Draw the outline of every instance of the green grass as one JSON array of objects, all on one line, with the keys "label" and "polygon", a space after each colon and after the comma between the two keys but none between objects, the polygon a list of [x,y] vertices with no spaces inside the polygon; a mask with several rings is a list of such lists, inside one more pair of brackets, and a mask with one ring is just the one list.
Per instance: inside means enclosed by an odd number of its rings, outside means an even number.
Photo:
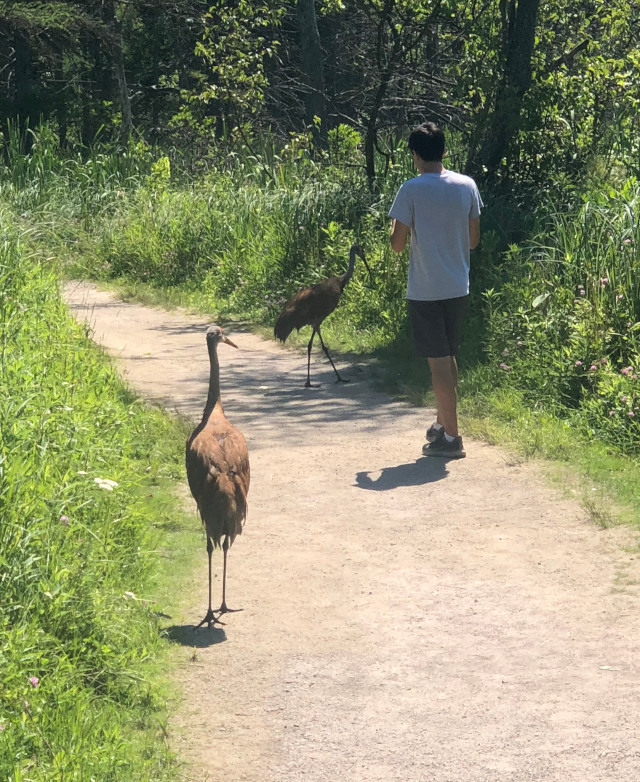
[{"label": "green grass", "polygon": [[[459,414],[460,428],[464,435],[504,448],[518,461],[536,461],[550,482],[579,502],[598,526],[605,527],[627,522],[640,530],[640,510],[636,500],[640,493],[640,459],[619,453],[614,446],[597,439],[586,437],[583,429],[576,427],[570,419],[563,419],[528,404],[522,391],[508,387],[494,387],[491,368],[470,363],[461,361],[459,388]],[[395,346],[374,352],[372,358],[385,391],[415,406],[435,407],[426,360],[413,358],[408,335]]]},{"label": "green grass", "polygon": [[640,460],[622,455],[601,441],[584,439],[569,422],[543,412],[533,410],[523,402],[522,395],[511,388],[468,396],[463,394],[461,401],[461,420],[464,431],[475,437],[497,445],[505,446],[524,459],[548,460],[548,475],[577,499],[602,526],[602,519],[609,519],[604,525],[613,524],[613,519],[632,523],[640,529],[640,510],[637,505],[637,498],[640,494]]},{"label": "green grass", "polygon": [[539,209],[539,224],[531,238],[503,254],[499,270],[503,279],[485,295],[487,318],[487,363],[494,368],[494,385],[522,390],[529,405],[545,408],[631,456],[640,453],[640,394],[637,371],[640,360],[640,237],[636,217],[640,203],[640,186],[631,178],[614,190],[604,183],[600,191],[586,194],[576,203],[563,206],[545,205]]},{"label": "green grass", "polygon": [[[299,286],[345,270],[351,241],[362,242],[376,278],[373,291],[361,266],[322,332],[333,352],[364,354],[389,392],[416,405],[432,405],[424,362],[413,360],[403,298],[407,261],[389,252],[385,212],[396,185],[411,172],[396,170],[379,196],[370,194],[354,169],[322,167],[309,160],[269,159],[272,179],[247,160],[194,184],[171,185],[164,157],[153,166],[147,148],[117,156],[94,150],[86,158],[63,161],[51,151],[42,133],[29,160],[12,148],[12,165],[0,171],[0,660],[5,685],[0,696],[0,776],[8,782],[44,782],[52,779],[147,782],[173,779],[177,770],[166,744],[167,709],[178,696],[166,672],[189,651],[166,644],[162,630],[182,606],[183,581],[205,549],[199,522],[174,492],[183,475],[183,447],[189,426],[145,405],[129,391],[83,329],[71,322],[57,292],[58,274],[89,276],[144,304],[185,307],[225,323],[240,319],[266,337],[283,301]],[[640,525],[638,460],[613,448],[634,449],[632,413],[637,379],[598,365],[598,387],[576,376],[576,362],[598,338],[598,354],[630,362],[637,345],[636,329],[626,341],[619,325],[637,317],[637,229],[626,206],[612,196],[591,206],[573,215],[555,214],[553,242],[540,232],[535,242],[501,252],[498,229],[486,232],[476,257],[473,302],[461,359],[460,407],[463,432],[510,449],[516,459],[544,459],[550,479],[577,498],[601,528],[622,521]],[[505,346],[522,329],[526,337],[509,374],[497,370]],[[575,394],[572,406],[549,389],[548,378]],[[291,345],[305,347],[309,333],[291,334]],[[580,269],[568,268],[566,259],[582,250]],[[498,225],[498,211],[487,210],[486,224]],[[546,287],[554,293],[541,304],[533,303]],[[112,492],[94,479],[115,480]],[[483,300],[480,293],[493,286],[495,292]],[[638,197],[628,184],[628,201]],[[585,285],[583,298],[572,286]]]},{"label": "green grass", "polygon": [[[0,698],[0,778],[9,782],[42,782],[56,779],[130,782],[172,779],[175,765],[166,744],[166,693],[159,684],[166,647],[159,630],[157,613],[165,611],[167,577],[158,572],[160,550],[168,557],[183,534],[184,514],[169,489],[183,476],[184,427],[158,410],[147,407],[126,388],[104,356],[70,318],[58,294],[56,273],[50,265],[43,265],[31,236],[11,231],[6,212],[1,216],[4,229],[0,250],[0,564],[0,659],[4,683]],[[188,559],[194,549],[185,544],[183,556]]]}]

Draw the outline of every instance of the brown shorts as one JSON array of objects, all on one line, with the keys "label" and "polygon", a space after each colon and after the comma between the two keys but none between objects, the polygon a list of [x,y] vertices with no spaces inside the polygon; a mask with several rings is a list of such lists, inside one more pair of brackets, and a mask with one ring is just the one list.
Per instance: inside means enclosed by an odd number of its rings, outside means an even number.
[{"label": "brown shorts", "polygon": [[434,358],[450,356],[455,356],[460,346],[463,319],[465,314],[468,296],[432,301],[426,301],[408,300],[416,353],[420,356]]}]

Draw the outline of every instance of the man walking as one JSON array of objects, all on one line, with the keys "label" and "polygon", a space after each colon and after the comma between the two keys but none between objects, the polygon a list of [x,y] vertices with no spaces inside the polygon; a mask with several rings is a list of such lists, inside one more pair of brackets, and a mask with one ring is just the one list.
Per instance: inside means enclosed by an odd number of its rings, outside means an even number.
[{"label": "man walking", "polygon": [[457,388],[458,372],[456,357],[460,342],[462,323],[469,291],[470,250],[478,245],[480,237],[479,219],[482,202],[476,184],[470,177],[446,170],[441,162],[445,153],[445,139],[443,131],[432,122],[425,122],[409,134],[408,145],[419,175],[401,185],[389,213],[393,221],[390,240],[392,249],[399,253],[403,251],[410,235],[410,261],[406,296],[408,303],[417,354],[428,359],[437,406],[437,419],[426,432],[427,441],[422,450],[425,456],[464,457],[463,441],[458,431],[457,412]]}]

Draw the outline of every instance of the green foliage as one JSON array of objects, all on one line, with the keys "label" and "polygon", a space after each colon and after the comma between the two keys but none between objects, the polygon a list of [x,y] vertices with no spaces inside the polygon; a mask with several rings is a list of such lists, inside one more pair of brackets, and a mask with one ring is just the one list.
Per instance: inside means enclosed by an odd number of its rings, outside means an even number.
[{"label": "green foliage", "polygon": [[211,133],[212,129],[219,134],[222,128],[233,131],[261,108],[268,82],[265,72],[265,60],[275,55],[279,44],[274,36],[285,9],[282,3],[265,3],[252,0],[239,0],[231,6],[223,0],[211,0],[208,13],[204,15],[204,29],[202,40],[197,43],[195,52],[204,62],[205,68],[199,90],[183,91],[183,106],[172,122],[178,126],[185,124],[198,133]]},{"label": "green foliage", "polygon": [[[88,149],[80,148],[68,149],[63,153],[57,138],[48,124],[28,131],[31,141],[29,152],[25,149],[25,139],[16,123],[9,122],[4,133],[6,162],[0,162],[0,196],[11,203],[18,210],[33,210],[45,206],[49,208],[74,209],[76,216],[87,219],[97,212],[107,210],[123,191],[138,184],[142,177],[151,173],[154,179],[167,177],[166,163],[159,164],[152,170],[152,151],[143,141],[131,142],[125,150],[118,145],[96,145]],[[157,169],[158,165],[164,166],[161,174]]]},{"label": "green foliage", "polygon": [[61,0],[49,0],[34,2],[24,1],[22,2],[0,2],[0,18],[4,24],[11,28],[17,29],[30,34],[51,33],[62,34],[66,37],[79,32],[84,27],[91,26],[90,20],[79,5]]},{"label": "green foliage", "polygon": [[151,165],[151,173],[147,180],[147,184],[150,190],[155,191],[164,192],[169,184],[171,177],[171,165],[168,156],[162,156]]},{"label": "green foliage", "polygon": [[[540,4],[531,65],[531,84],[523,93],[522,115],[517,133],[502,162],[501,175],[522,182],[536,182],[540,187],[554,183],[562,170],[573,182],[582,178],[591,159],[599,154],[607,158],[624,144],[629,162],[631,147],[637,165],[637,130],[634,125],[638,112],[638,85],[640,77],[636,29],[640,5],[626,0],[556,0]],[[456,100],[473,109],[473,121],[466,123],[471,150],[475,150],[488,131],[496,97],[504,78],[506,53],[504,42],[510,28],[509,10],[515,3],[499,3],[495,1],[482,13],[469,20],[469,33],[464,38],[464,55],[458,65]]]},{"label": "green foliage", "polygon": [[26,239],[8,230],[9,215],[3,210],[0,250],[0,656],[4,683],[0,698],[0,777],[9,782],[43,782],[54,779],[159,780],[169,777],[171,763],[158,732],[161,701],[146,677],[150,662],[159,650],[159,638],[152,611],[142,598],[153,563],[151,552],[158,537],[141,497],[163,476],[181,475],[182,441],[171,422],[133,398],[81,328],[72,323],[60,299],[53,270],[41,264]]},{"label": "green foliage", "polygon": [[[580,182],[594,159],[623,154],[635,174],[640,168],[637,121],[640,78],[640,51],[636,35],[640,10],[637,0],[557,0],[538,4],[536,0],[488,0],[484,2],[397,0],[325,0],[315,5],[323,58],[314,64],[317,74],[306,73],[299,38],[296,4],[261,0],[199,0],[100,2],[73,0],[0,2],[0,62],[6,77],[0,92],[0,121],[15,121],[28,148],[29,132],[43,117],[59,136],[63,147],[113,140],[119,136],[129,93],[134,125],[143,138],[162,141],[198,161],[203,156],[214,155],[217,165],[230,151],[229,142],[251,144],[262,133],[274,131],[282,142],[290,133],[306,132],[309,119],[305,103],[312,85],[322,85],[323,131],[331,132],[343,125],[363,133],[371,182],[394,162],[393,139],[429,116],[462,133],[467,141],[468,162],[482,175],[482,150],[509,125],[497,176],[511,182],[545,184],[562,174],[568,182]],[[518,27],[520,39],[533,40],[533,50],[519,68],[510,60]],[[524,6],[536,9],[522,31],[515,21]],[[504,105],[505,86],[516,90]],[[126,91],[119,81],[129,79]]]},{"label": "green foliage", "polygon": [[371,198],[360,174],[351,169],[328,168],[312,163],[306,153],[300,158],[295,138],[269,168],[269,175],[248,156],[242,163],[236,158],[236,171],[218,172],[189,187],[159,191],[157,187],[140,188],[117,208],[112,218],[102,222],[89,251],[91,270],[104,278],[127,278],[164,287],[181,286],[186,292],[208,292],[214,309],[246,313],[261,321],[273,321],[285,300],[300,287],[346,270],[350,246],[355,240],[363,243],[377,280],[374,285],[367,278],[363,266],[359,266],[343,297],[338,317],[343,327],[365,347],[393,339],[404,316],[403,291],[406,279],[406,263],[391,252],[386,239],[386,217],[377,200]]},{"label": "green foliage", "polygon": [[639,450],[640,429],[634,408],[638,400],[637,369],[640,352],[640,291],[637,214],[640,191],[635,180],[628,181],[620,193],[597,194],[569,212],[550,210],[542,233],[523,246],[514,246],[506,254],[501,271],[505,282],[499,292],[491,291],[484,295],[488,306],[488,354],[502,382],[524,389],[528,403],[558,411],[573,409],[576,422],[590,433],[616,443],[624,450]]}]

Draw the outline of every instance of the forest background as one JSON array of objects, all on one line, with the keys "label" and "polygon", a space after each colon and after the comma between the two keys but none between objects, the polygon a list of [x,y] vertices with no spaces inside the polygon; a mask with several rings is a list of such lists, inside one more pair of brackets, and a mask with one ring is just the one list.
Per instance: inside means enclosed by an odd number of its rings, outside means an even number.
[{"label": "forest background", "polygon": [[[470,319],[461,356],[461,401],[470,419],[529,420],[528,449],[568,457],[587,441],[634,464],[640,449],[640,298],[638,205],[640,197],[640,3],[617,0],[217,0],[0,1],[0,218],[0,309],[2,336],[0,488],[2,578],[0,655],[8,683],[0,698],[0,769],[11,782],[56,778],[160,779],[173,773],[156,717],[162,702],[148,671],[159,644],[151,610],[134,597],[154,576],[149,529],[170,534],[170,521],[140,499],[181,474],[182,429],[134,399],[66,315],[57,290],[61,275],[82,275],[113,282],[138,295],[271,326],[284,300],[299,287],[344,270],[352,241],[362,243],[374,272],[373,284],[358,269],[325,333],[329,345],[368,354],[388,367],[396,390],[423,399],[425,370],[412,362],[404,302],[406,259],[388,248],[388,209],[398,185],[414,174],[406,147],[407,131],[428,118],[444,126],[448,141],[447,166],[475,176],[484,200],[481,247],[473,253]],[[113,539],[114,511],[122,534]]]}]

